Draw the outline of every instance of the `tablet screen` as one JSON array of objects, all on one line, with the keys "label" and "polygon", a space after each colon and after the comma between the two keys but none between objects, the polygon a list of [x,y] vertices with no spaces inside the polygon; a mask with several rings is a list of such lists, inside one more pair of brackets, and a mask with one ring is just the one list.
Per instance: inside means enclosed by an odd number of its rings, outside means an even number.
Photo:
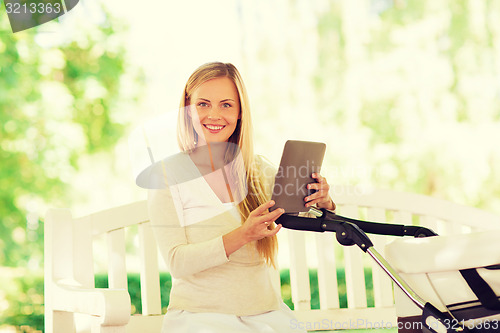
[{"label": "tablet screen", "polygon": [[307,184],[315,182],[315,179],[311,177],[313,172],[320,172],[326,148],[326,144],[318,142],[288,140],[285,144],[280,164],[275,179],[273,190],[272,198],[276,203],[271,209],[281,208],[285,209],[285,213],[296,213],[309,211],[309,208],[305,206],[304,198],[311,193],[307,188]]}]

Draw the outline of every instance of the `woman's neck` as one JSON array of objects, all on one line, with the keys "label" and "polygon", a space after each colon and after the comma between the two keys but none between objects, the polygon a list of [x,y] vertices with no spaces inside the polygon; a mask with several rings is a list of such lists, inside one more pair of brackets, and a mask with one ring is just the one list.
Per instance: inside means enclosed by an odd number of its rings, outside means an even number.
[{"label": "woman's neck", "polygon": [[225,164],[225,157],[227,149],[229,142],[213,142],[211,143],[206,143],[199,145],[191,152],[190,151],[190,156],[194,163],[199,166],[211,166],[212,171],[222,168]]}]

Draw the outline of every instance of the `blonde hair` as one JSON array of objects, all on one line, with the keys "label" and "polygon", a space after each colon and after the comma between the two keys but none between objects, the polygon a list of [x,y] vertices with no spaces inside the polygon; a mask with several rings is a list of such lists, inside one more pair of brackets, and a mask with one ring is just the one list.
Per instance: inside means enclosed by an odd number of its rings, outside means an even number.
[{"label": "blonde hair", "polygon": [[[226,77],[232,80],[238,92],[240,107],[240,118],[233,133],[227,141],[235,145],[229,145],[225,157],[226,162],[240,159],[235,159],[238,147],[242,157],[246,177],[243,182],[238,182],[240,186],[240,193],[248,192],[246,196],[237,206],[243,223],[252,211],[260,205],[269,200],[264,186],[262,170],[256,166],[254,157],[251,118],[247,92],[240,74],[234,65],[229,63],[213,62],[202,65],[196,69],[189,78],[185,86],[181,100],[178,121],[177,141],[182,151],[186,152],[194,149],[198,140],[198,136],[193,126],[192,119],[187,112],[190,105],[190,100],[193,93],[200,85],[212,79]],[[256,248],[260,256],[264,259],[266,263],[275,267],[275,258],[277,251],[277,239],[275,235],[261,239],[256,242]],[[246,189],[241,188],[246,184]]]}]

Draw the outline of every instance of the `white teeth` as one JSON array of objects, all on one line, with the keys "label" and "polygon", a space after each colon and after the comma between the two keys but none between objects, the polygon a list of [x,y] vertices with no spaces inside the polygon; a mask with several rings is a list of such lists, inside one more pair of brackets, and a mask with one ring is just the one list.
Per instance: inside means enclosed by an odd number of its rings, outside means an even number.
[{"label": "white teeth", "polygon": [[223,128],[225,126],[219,126],[209,125],[205,125],[208,129],[213,130],[219,130]]}]

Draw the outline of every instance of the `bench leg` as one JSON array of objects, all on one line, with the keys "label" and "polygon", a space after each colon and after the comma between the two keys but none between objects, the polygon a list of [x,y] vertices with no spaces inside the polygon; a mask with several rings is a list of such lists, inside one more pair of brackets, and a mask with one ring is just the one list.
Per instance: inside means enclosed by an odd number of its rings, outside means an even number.
[{"label": "bench leg", "polygon": [[[46,333],[70,333],[75,332],[75,326],[73,313],[61,311],[52,311],[52,322],[46,323]],[[45,320],[49,320],[51,319],[46,317]]]},{"label": "bench leg", "polygon": [[98,324],[92,327],[92,333],[126,333],[126,329],[125,326],[102,326]]}]

